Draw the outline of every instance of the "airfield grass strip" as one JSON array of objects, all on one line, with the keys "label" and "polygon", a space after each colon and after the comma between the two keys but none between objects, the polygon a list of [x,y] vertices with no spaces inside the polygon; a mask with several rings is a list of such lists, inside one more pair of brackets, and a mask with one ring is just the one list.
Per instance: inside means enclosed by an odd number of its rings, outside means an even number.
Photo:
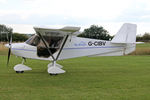
[{"label": "airfield grass strip", "polygon": [[146,43],[142,44],[137,44],[136,49],[133,53],[129,54],[132,55],[150,55],[150,43]]},{"label": "airfield grass strip", "polygon": [[13,71],[13,66],[19,63],[21,63],[21,59],[11,55],[10,63],[8,67],[6,67],[6,62],[7,56],[0,56],[0,100],[150,100],[150,72],[150,56],[131,56],[109,57],[84,57],[59,61],[57,62],[65,67],[63,69],[67,71],[65,74],[54,76],[50,76],[47,72],[47,64],[50,62],[46,61],[34,60],[28,59],[25,64],[29,66],[34,70],[28,71],[22,74],[18,74]]}]

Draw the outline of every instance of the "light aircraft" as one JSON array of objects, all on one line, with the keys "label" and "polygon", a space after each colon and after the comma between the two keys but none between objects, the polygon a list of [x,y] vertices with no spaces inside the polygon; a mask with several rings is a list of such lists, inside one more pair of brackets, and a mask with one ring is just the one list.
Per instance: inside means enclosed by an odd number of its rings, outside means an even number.
[{"label": "light aircraft", "polygon": [[[64,71],[62,66],[56,63],[56,61],[66,59],[84,56],[119,56],[128,54],[134,51],[136,47],[136,28],[137,28],[136,24],[124,23],[113,39],[109,41],[85,38],[77,37],[78,32],[79,34],[80,27],[66,27],[59,29],[54,29],[44,28],[34,27],[36,34],[34,35],[25,42],[23,43],[10,43],[12,42],[12,38],[10,35],[9,40],[9,44],[4,45],[9,48],[8,59],[8,63],[10,56],[10,52],[15,55],[23,58],[24,59],[28,58],[32,59],[47,60],[52,61],[52,63],[48,64],[48,68],[47,70],[49,74],[54,75],[58,74],[65,73],[65,69]],[[31,68],[25,65],[24,66],[24,61],[23,59],[22,64],[18,64],[14,66],[14,70],[18,73],[23,73],[23,72],[28,70],[32,70]]]}]

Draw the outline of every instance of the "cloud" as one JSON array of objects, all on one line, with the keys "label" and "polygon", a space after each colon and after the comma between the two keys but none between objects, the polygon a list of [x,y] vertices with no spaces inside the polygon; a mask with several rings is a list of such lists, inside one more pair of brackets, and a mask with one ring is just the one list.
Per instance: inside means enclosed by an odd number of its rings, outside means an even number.
[{"label": "cloud", "polygon": [[[58,16],[66,18],[71,18],[84,19],[82,18],[90,19],[94,19],[99,20],[97,19],[106,20],[110,20],[116,17],[117,16],[127,7],[128,3],[129,2],[126,2],[131,0],[124,1],[116,0],[112,1],[108,0],[71,0],[22,0],[22,3],[18,4],[19,6],[20,4],[20,9],[14,9],[2,10],[1,9],[0,14],[6,15],[10,14],[14,14],[17,16],[18,16],[23,20],[25,20],[35,15],[37,15],[41,17],[42,18],[50,16]],[[120,3],[120,5],[117,5],[116,7],[116,3]],[[2,12],[6,12],[7,13],[2,13]]]},{"label": "cloud", "polygon": [[6,0],[0,0],[0,3],[6,3]]},{"label": "cloud", "polygon": [[115,20],[117,22],[146,22],[144,23],[150,22],[150,18],[149,20],[150,16],[150,1],[144,0],[143,1],[139,0],[133,0],[135,1],[131,4],[133,5],[128,6],[128,8],[123,11],[121,15],[120,13],[120,17],[119,15]]},{"label": "cloud", "polygon": [[[127,22],[131,22],[139,24],[141,28],[146,30],[148,31],[149,24],[150,20],[150,1],[148,0],[12,0],[14,1],[6,0],[0,0],[0,5],[1,3],[0,10],[0,23],[3,24],[10,24],[17,27],[14,30],[20,31],[18,26],[19,25],[24,25],[21,27],[26,27],[23,29],[26,29],[25,32],[26,32],[27,28],[32,28],[30,27],[24,26],[25,24],[31,26],[36,25],[59,26],[69,25],[86,27],[92,25],[92,24],[103,25],[111,31],[109,32],[113,34],[117,31],[113,29],[115,28],[119,28],[122,23]],[[145,22],[146,25],[144,25]],[[31,31],[31,29],[28,30]]]},{"label": "cloud", "polygon": [[[112,0],[114,1],[106,0],[20,0],[22,1],[15,6],[21,5],[16,10],[15,8],[13,9],[0,10],[0,15],[3,15],[3,17],[8,16],[15,16],[21,20],[16,20],[16,22],[19,21],[19,22],[23,20],[24,22],[24,20],[30,24],[31,20],[34,20],[33,16],[34,17],[38,17],[34,19],[40,18],[38,19],[41,20],[48,18],[47,19],[47,20],[51,18],[56,18],[56,19],[60,18],[61,20],[72,19],[78,19],[82,24],[82,21],[80,20],[87,19],[85,20],[89,19],[95,22],[96,21],[102,22],[105,21],[112,21],[115,19],[127,17],[123,15],[126,15],[131,17],[133,16],[131,16],[132,12],[128,12],[128,10],[137,11],[137,10],[141,9],[141,7],[140,6],[139,9],[131,9],[134,7],[135,7],[138,8],[139,3],[142,3],[140,2],[139,2],[134,6],[135,2],[134,2],[130,0]],[[144,0],[145,3],[149,2],[146,0]],[[148,7],[144,9],[148,9]],[[144,8],[143,6],[142,8],[142,9]],[[141,11],[143,12],[145,10]]]}]

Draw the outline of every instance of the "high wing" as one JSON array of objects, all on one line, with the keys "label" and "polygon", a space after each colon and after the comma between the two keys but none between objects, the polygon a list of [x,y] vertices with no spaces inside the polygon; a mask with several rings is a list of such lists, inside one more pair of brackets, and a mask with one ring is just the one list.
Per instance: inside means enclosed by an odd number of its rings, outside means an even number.
[{"label": "high wing", "polygon": [[58,59],[61,52],[69,36],[72,35],[76,34],[76,31],[77,33],[80,29],[80,27],[66,27],[59,29],[42,28],[41,28],[35,27],[34,28],[35,30],[37,35],[39,36],[40,39],[41,37],[39,45],[37,47],[37,54],[39,57],[43,57],[47,58],[51,56],[54,59],[52,60],[56,60]]},{"label": "high wing", "polygon": [[75,27],[67,26],[65,27],[60,29],[56,29],[46,28],[34,27],[34,30],[37,32],[39,32],[43,35],[47,35],[54,34],[58,35],[56,34],[58,33],[62,35],[69,35],[73,34],[81,29],[79,28],[81,27]]}]

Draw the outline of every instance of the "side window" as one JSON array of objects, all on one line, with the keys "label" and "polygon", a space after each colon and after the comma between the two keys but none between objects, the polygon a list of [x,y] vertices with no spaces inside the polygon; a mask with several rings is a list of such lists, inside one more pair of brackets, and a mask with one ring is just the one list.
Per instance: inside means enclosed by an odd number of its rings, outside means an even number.
[{"label": "side window", "polygon": [[26,43],[33,46],[37,46],[39,44],[40,40],[39,36],[35,35],[33,36],[26,41]]},{"label": "side window", "polygon": [[62,42],[63,39],[64,38],[59,36],[59,37],[54,36],[51,40],[51,43],[49,44],[51,48],[59,48]]},{"label": "side window", "polygon": [[31,43],[32,46],[37,46],[39,44],[40,40],[39,36],[36,36]]}]

